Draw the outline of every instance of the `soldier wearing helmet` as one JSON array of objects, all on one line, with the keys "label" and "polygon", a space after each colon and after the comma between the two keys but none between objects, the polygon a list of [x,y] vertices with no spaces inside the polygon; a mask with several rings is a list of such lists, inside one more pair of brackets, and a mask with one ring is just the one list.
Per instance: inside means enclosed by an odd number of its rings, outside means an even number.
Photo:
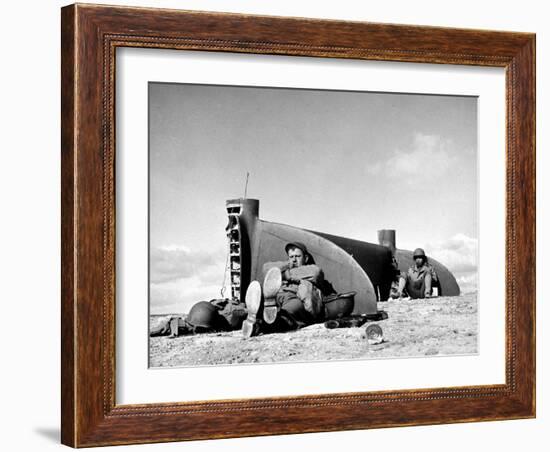
[{"label": "soldier wearing helmet", "polygon": [[277,332],[293,330],[324,320],[323,297],[336,292],[330,283],[325,280],[322,270],[315,263],[313,257],[309,252],[304,244],[300,242],[291,242],[284,247],[288,257],[288,261],[282,262],[269,262],[264,265],[264,276],[263,287],[255,280],[249,286],[245,298],[248,315],[242,326],[243,337],[249,337],[264,332]]},{"label": "soldier wearing helmet", "polygon": [[194,304],[185,318],[180,316],[174,316],[150,331],[150,337],[167,335],[172,338],[182,335],[228,331],[240,328],[243,320],[246,315],[246,311],[238,306],[233,306],[232,301],[227,299],[219,299],[221,300],[201,301]]},{"label": "soldier wearing helmet", "polygon": [[434,268],[428,262],[427,256],[422,248],[416,248],[413,253],[414,265],[409,268],[407,272],[402,272],[400,276],[397,294],[398,298],[402,298],[405,293],[412,298],[430,298],[432,295],[432,289],[437,283],[438,279]]}]

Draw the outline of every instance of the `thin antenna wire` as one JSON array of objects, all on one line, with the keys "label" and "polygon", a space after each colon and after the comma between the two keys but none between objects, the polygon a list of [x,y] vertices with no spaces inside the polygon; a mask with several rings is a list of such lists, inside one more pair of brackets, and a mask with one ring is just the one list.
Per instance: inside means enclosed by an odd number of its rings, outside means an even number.
[{"label": "thin antenna wire", "polygon": [[226,283],[226,279],[229,267],[229,262],[230,250],[228,249],[226,258],[226,262],[225,266],[223,279],[220,291],[221,298],[225,298]]},{"label": "thin antenna wire", "polygon": [[246,177],[246,178],[245,188],[244,195],[245,200],[247,196],[247,191],[249,176],[249,172],[247,172]]}]

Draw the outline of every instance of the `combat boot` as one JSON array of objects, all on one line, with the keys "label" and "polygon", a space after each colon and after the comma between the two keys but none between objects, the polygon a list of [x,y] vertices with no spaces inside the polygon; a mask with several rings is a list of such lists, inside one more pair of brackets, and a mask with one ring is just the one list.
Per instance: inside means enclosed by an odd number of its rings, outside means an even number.
[{"label": "combat boot", "polygon": [[262,298],[261,287],[258,281],[252,281],[248,287],[245,297],[245,301],[247,313],[247,317],[242,324],[242,333],[244,338],[248,338],[257,335],[259,332],[258,314],[262,306]]},{"label": "combat boot", "polygon": [[273,324],[276,319],[278,311],[278,306],[276,300],[276,296],[282,285],[282,275],[280,269],[275,266],[267,271],[263,283],[263,294],[264,298],[263,315],[264,321],[268,324]]}]

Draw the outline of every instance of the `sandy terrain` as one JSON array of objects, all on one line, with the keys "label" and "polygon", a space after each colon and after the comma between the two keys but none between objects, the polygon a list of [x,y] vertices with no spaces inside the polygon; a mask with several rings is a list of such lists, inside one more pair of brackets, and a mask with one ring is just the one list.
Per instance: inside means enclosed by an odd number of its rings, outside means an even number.
[{"label": "sandy terrain", "polygon": [[[387,311],[388,319],[376,323],[382,327],[384,334],[384,342],[370,346],[364,337],[365,325],[358,328],[327,329],[323,324],[313,325],[297,331],[276,334],[262,335],[245,340],[239,331],[178,337],[173,339],[162,337],[150,338],[150,367],[199,366],[221,364],[253,363],[363,359],[372,359],[388,357],[406,357],[440,355],[460,355],[477,353],[478,319],[476,293],[454,297],[443,297],[427,300],[393,301],[379,303],[379,310]],[[164,320],[167,316],[151,316],[152,326]]]}]

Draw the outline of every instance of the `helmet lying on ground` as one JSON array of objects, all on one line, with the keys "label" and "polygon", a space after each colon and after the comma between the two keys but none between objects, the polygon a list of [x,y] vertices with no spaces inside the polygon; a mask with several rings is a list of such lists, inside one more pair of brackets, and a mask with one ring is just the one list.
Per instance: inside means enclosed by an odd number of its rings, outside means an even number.
[{"label": "helmet lying on ground", "polygon": [[222,330],[226,329],[225,320],[219,313],[217,308],[212,303],[205,301],[201,301],[193,305],[186,319],[187,323],[193,327],[208,330]]},{"label": "helmet lying on ground", "polygon": [[353,312],[354,306],[354,298],[357,292],[350,292],[339,294],[335,294],[325,298],[323,301],[325,308],[325,317],[327,320],[336,319],[348,316]]}]

